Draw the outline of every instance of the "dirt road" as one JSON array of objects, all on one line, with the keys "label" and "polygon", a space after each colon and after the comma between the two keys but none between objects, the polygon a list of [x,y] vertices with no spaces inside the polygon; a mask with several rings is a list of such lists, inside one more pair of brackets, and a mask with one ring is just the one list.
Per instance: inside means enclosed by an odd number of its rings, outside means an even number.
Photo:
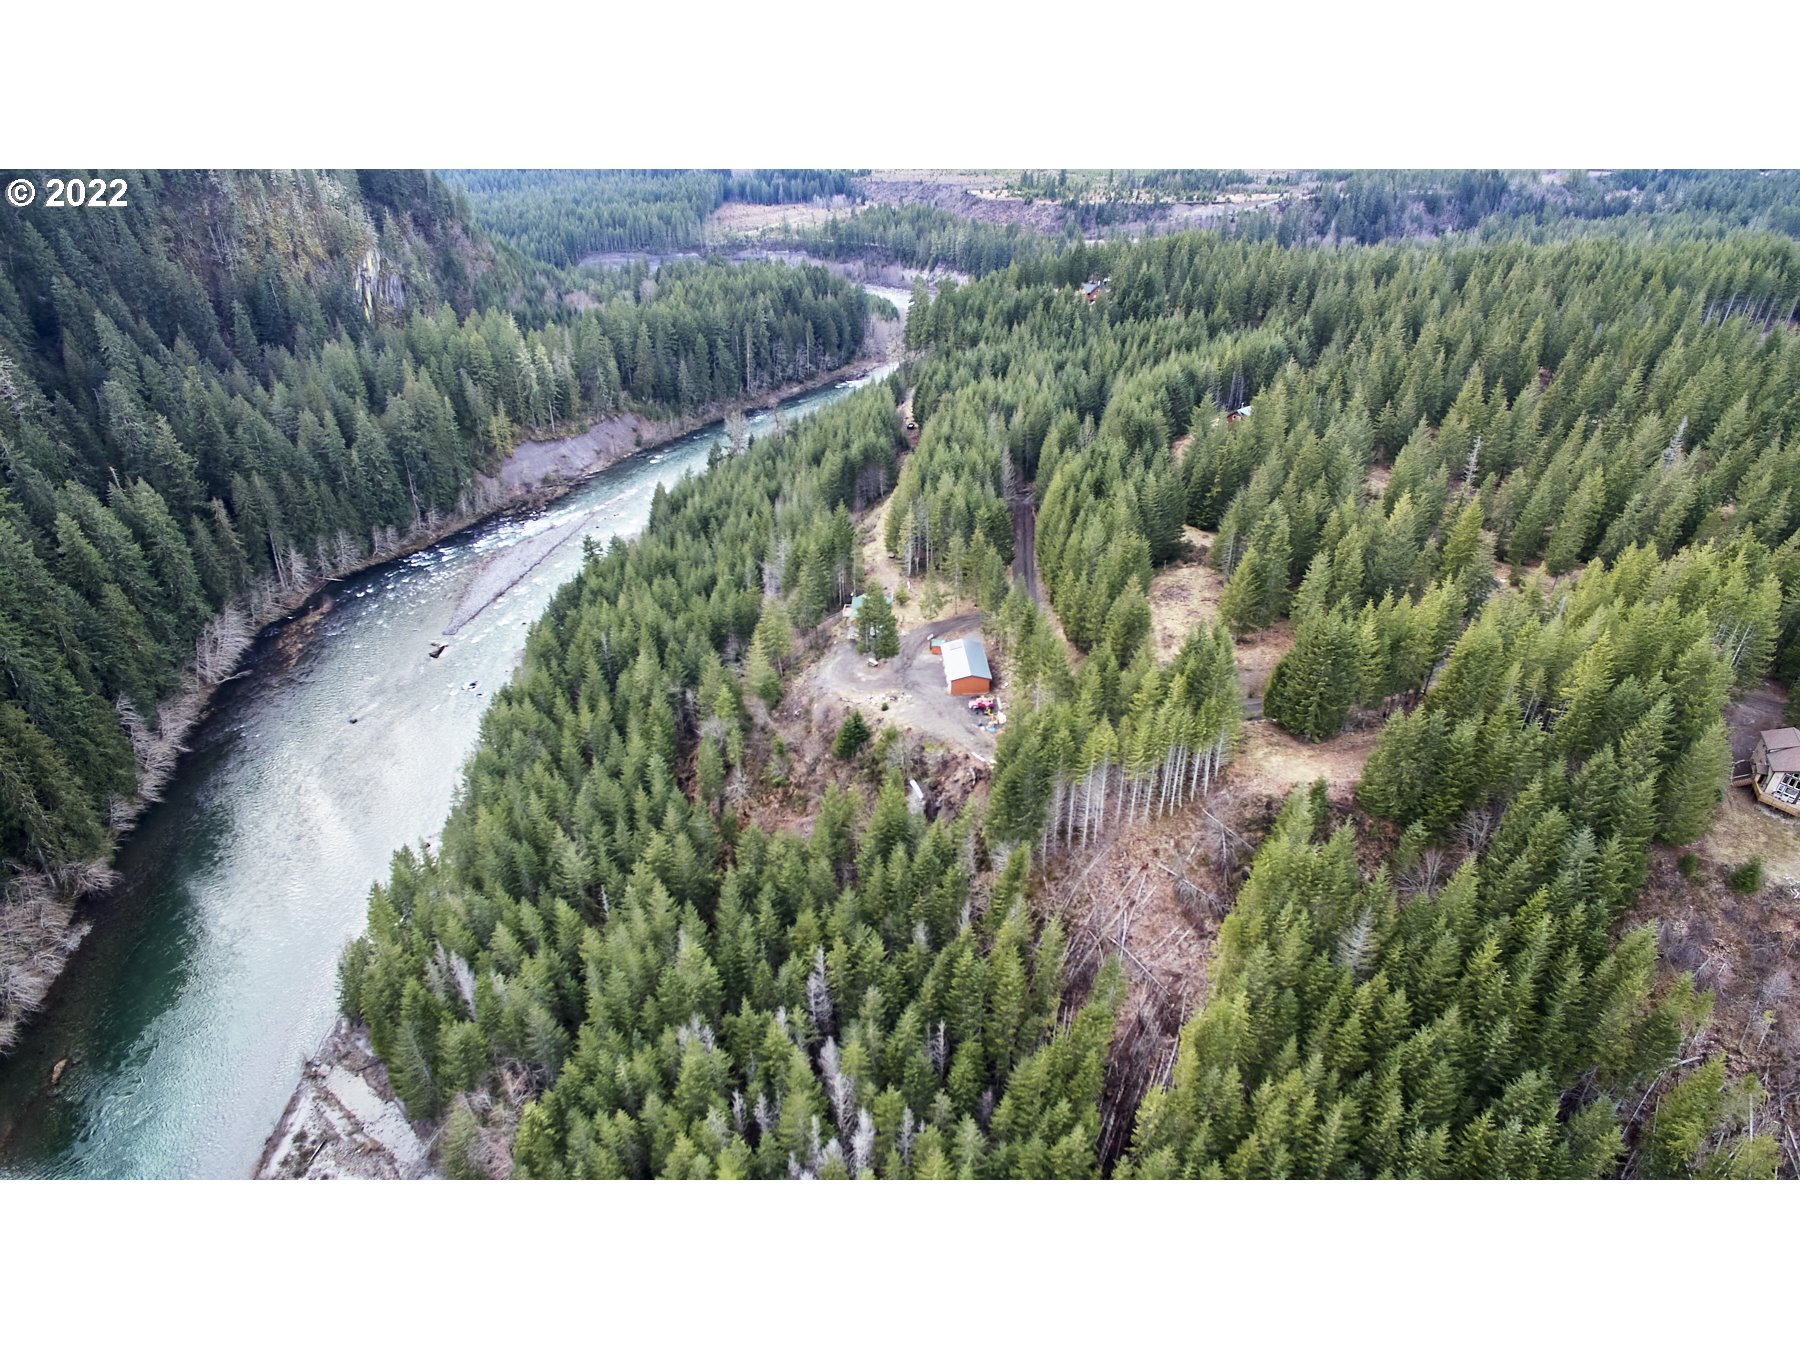
[{"label": "dirt road", "polygon": [[1735,769],[1745,775],[1762,732],[1787,725],[1785,692],[1773,680],[1766,680],[1756,688],[1744,691],[1740,697],[1725,706],[1723,713],[1728,729]]},{"label": "dirt road", "polygon": [[950,695],[945,690],[940,659],[931,655],[926,644],[931,636],[955,637],[978,629],[983,615],[972,610],[920,626],[902,635],[900,655],[872,667],[847,638],[835,638],[829,652],[806,674],[804,683],[811,689],[859,709],[874,726],[892,723],[966,750],[984,763],[993,763],[995,740],[966,708],[967,699]]},{"label": "dirt road", "polygon": [[1035,603],[1042,605],[1035,555],[1035,507],[1030,486],[1012,492],[1009,500],[1014,532],[1014,550],[1013,567],[1014,575]]}]

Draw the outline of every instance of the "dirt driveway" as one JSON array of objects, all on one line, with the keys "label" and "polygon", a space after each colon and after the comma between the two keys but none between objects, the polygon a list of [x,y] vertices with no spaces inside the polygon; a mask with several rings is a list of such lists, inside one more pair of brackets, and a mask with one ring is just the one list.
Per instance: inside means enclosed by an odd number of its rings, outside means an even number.
[{"label": "dirt driveway", "polygon": [[1744,691],[1739,698],[1727,704],[1722,712],[1727,724],[1734,762],[1745,773],[1762,732],[1787,725],[1785,692],[1772,680],[1765,680],[1757,688]]},{"label": "dirt driveway", "polygon": [[1010,495],[1008,502],[1014,529],[1014,547],[1013,574],[1035,604],[1042,606],[1043,602],[1039,586],[1035,550],[1036,509],[1030,486],[1026,484]]},{"label": "dirt driveway", "polygon": [[930,654],[926,643],[931,635],[949,638],[979,630],[982,614],[972,610],[916,627],[902,635],[900,655],[871,667],[847,637],[835,638],[826,655],[805,674],[805,687],[860,709],[873,726],[895,724],[968,751],[983,763],[993,763],[995,739],[967,709],[967,699],[946,693],[940,659]]}]

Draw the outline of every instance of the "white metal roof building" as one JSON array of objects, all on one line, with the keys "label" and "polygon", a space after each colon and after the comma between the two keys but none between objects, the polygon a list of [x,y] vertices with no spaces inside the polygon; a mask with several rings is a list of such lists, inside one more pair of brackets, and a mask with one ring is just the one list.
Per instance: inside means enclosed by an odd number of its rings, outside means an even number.
[{"label": "white metal roof building", "polygon": [[991,686],[992,676],[984,644],[979,636],[971,636],[943,642],[942,652],[947,690],[952,693],[969,693],[984,692]]}]

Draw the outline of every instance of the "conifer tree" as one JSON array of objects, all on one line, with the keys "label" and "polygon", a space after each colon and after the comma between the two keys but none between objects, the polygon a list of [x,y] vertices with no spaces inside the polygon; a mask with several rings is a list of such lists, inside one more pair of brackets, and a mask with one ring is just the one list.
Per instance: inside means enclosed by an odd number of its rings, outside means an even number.
[{"label": "conifer tree", "polygon": [[868,742],[872,734],[866,721],[859,710],[852,710],[842,723],[833,743],[832,754],[840,760],[852,760]]},{"label": "conifer tree", "polygon": [[881,659],[891,658],[899,654],[898,626],[893,610],[884,593],[877,587],[866,594],[858,614],[857,649]]},{"label": "conifer tree", "polygon": [[1358,686],[1356,631],[1341,613],[1328,610],[1303,619],[1296,627],[1294,645],[1272,671],[1264,696],[1265,715],[1285,729],[1310,740],[1325,740],[1340,731]]}]

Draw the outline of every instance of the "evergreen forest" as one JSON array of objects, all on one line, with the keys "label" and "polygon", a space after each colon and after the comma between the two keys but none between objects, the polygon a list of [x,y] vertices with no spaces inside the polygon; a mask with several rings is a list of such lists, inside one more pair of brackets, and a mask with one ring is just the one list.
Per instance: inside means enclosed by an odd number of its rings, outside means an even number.
[{"label": "evergreen forest", "polygon": [[[1311,175],[1332,188],[1222,226],[1134,239],[1084,237],[1121,213],[1246,189],[1237,173],[1028,173],[1012,191],[1072,211],[1059,234],[913,205],[869,205],[796,237],[814,255],[903,265],[916,275],[898,370],[795,424],[718,449],[707,470],[659,491],[642,535],[598,547],[533,625],[513,681],[493,696],[439,844],[401,849],[340,965],[340,997],[453,1178],[1759,1178],[1791,1173],[1792,1082],[1766,1081],[1712,1024],[1714,987],[1670,960],[1648,900],[1657,876],[1713,830],[1730,774],[1732,701],[1800,674],[1800,261],[1793,176],[1651,173],[1568,177],[1547,193],[1508,173]],[[589,253],[693,251],[720,205],[862,197],[860,174],[814,172],[135,174],[136,212],[0,215],[0,830],[14,929],[89,884],[159,774],[160,708],[226,670],[256,628],[319,580],[398,553],[496,505],[495,469],[516,444],[629,410],[664,418],[724,408],[839,368],[863,350],[870,300],[826,268],[704,259],[584,269]],[[1193,903],[1205,997],[1183,1004],[1147,1073],[1124,1063],[1153,978],[1139,951],[1080,929],[1068,879],[1112,841],[1195,838],[1245,783],[1251,741],[1307,754],[1363,739],[1355,780],[1268,794],[1226,893]],[[1008,713],[983,762],[927,812],[914,789],[944,754],[886,707],[849,709],[820,690],[848,601],[866,591],[854,662],[902,661],[940,612],[979,616]],[[1162,580],[1178,574],[1216,599],[1170,633]],[[42,990],[0,983],[0,1029]],[[1241,672],[1248,648],[1278,653],[1254,695]],[[23,971],[26,947],[0,931],[0,968]]]},{"label": "evergreen forest", "polygon": [[[1197,233],[1135,244],[1057,246],[914,295],[902,374],[668,492],[641,542],[597,556],[535,629],[524,669],[492,711],[440,851],[400,856],[343,968],[344,1007],[367,1022],[409,1108],[443,1118],[450,1172],[526,1176],[1183,1176],[1456,1177],[1769,1176],[1780,1165],[1760,1083],[1713,1056],[1685,1060],[1712,997],[1658,968],[1656,929],[1632,918],[1653,848],[1690,843],[1708,828],[1728,765],[1721,711],[1733,691],[1794,667],[1800,579],[1800,346],[1787,319],[1800,288],[1794,245],[1766,234],[1665,242],[1604,238],[1311,251]],[[1244,714],[1233,639],[1276,625],[1294,636],[1270,683],[1264,715],[1296,740],[1329,741],[1354,713],[1386,718],[1347,818],[1304,789],[1282,804],[1218,933],[1206,1005],[1190,1017],[1167,1076],[1142,1096],[1124,1148],[1101,1148],[1111,1028],[1133,971],[1115,960],[1072,980],[1066,930],[1031,900],[1044,861],[1140,823],[1198,811],[1233,770]],[[892,488],[881,545],[908,583],[986,609],[1013,706],[986,796],[928,822],[905,808],[906,746],[849,721],[838,751],[853,767],[797,833],[765,829],[742,806],[785,763],[770,730],[816,627],[856,585],[854,519]],[[1153,650],[1148,592],[1191,528],[1209,536],[1221,601],[1166,660]],[[1033,502],[1042,607],[1018,583],[1011,512]],[[896,401],[909,392],[919,445],[903,455]]]}]

